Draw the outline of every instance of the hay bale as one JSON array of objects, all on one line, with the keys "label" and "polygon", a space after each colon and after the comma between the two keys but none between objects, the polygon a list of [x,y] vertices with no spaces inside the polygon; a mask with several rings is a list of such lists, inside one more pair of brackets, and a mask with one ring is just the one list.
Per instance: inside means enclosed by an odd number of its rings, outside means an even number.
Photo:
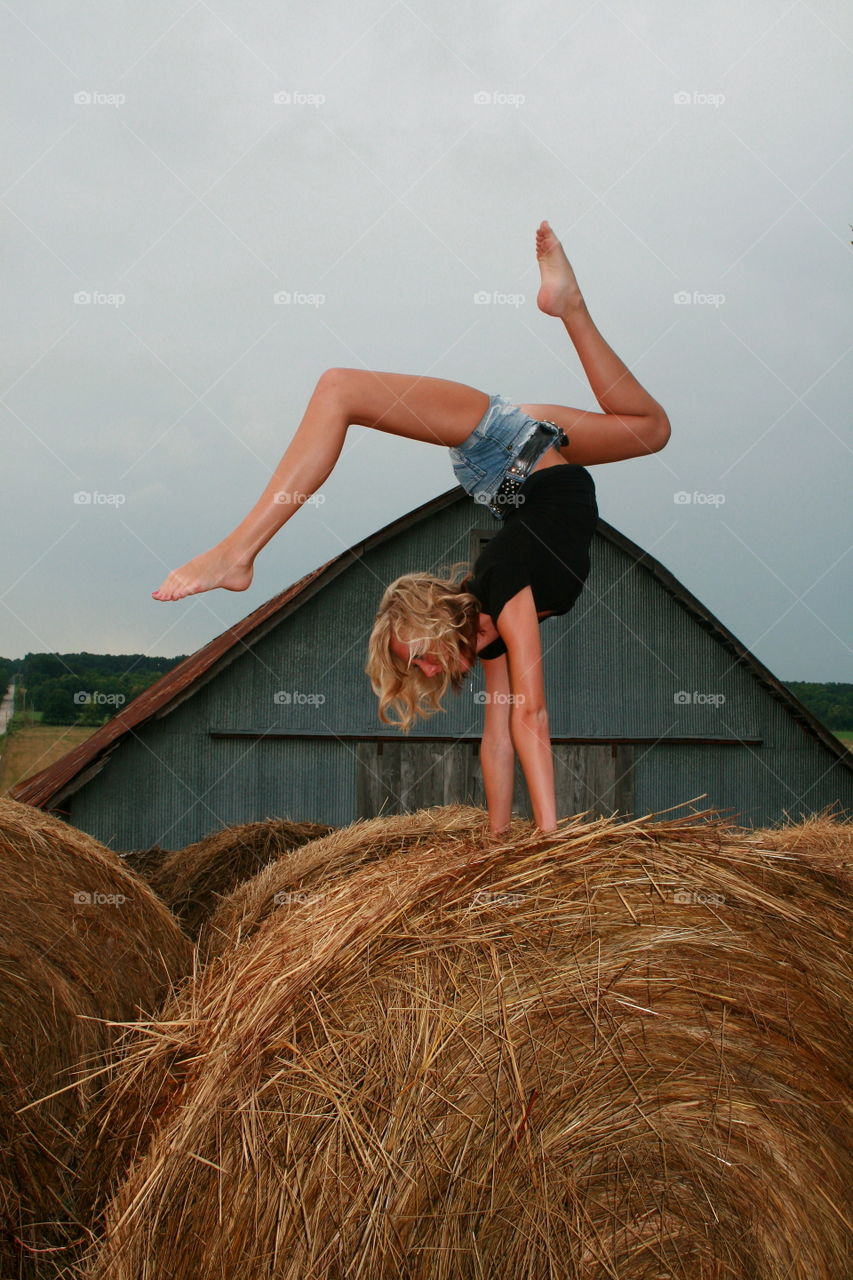
[{"label": "hay bale", "polygon": [[282,854],[300,845],[330,832],[333,828],[325,824],[291,822],[277,819],[265,820],[224,828],[184,848],[170,853],[150,875],[150,882],[154,890],[180,919],[186,932],[195,940],[202,925],[224,896]]},{"label": "hay bale", "polygon": [[840,879],[848,892],[853,891],[853,823],[833,818],[827,810],[791,824],[781,824],[777,827],[754,829],[748,835],[754,846],[803,856],[816,868],[822,870],[833,879]]},{"label": "hay bale", "polygon": [[102,1117],[107,1132],[122,1113],[140,1152],[106,1213],[101,1245],[86,1262],[87,1280],[343,1279],[466,1280],[482,1277],[659,1280],[836,1280],[849,1273],[844,1208],[853,1176],[847,1133],[851,1110],[849,909],[830,863],[816,871],[804,849],[781,854],[710,814],[697,820],[568,821],[556,835],[517,837],[502,845],[444,840],[363,865],[290,909],[268,915],[254,934],[213,961],[152,1025],[131,1032]]},{"label": "hay bale", "polygon": [[171,857],[175,851],[162,848],[158,843],[146,849],[123,852],[119,855],[125,865],[129,867],[149,883],[167,858]]},{"label": "hay bale", "polygon": [[104,1066],[104,1056],[117,1031],[108,1022],[125,1021],[153,1011],[172,980],[187,972],[192,950],[169,912],[138,877],[123,867],[117,855],[83,833],[35,808],[0,798],[0,1201],[0,1265],[4,1277],[58,1276],[85,1232],[85,1206],[91,1198],[78,1176],[87,1140],[86,1124]]},{"label": "hay bale", "polygon": [[[427,808],[416,813],[361,820],[285,853],[222,900],[199,932],[199,952],[206,961],[251,936],[271,913],[287,911],[316,896],[359,867],[397,853],[416,854],[420,849],[432,847],[438,840],[446,850],[474,842],[481,844],[488,836],[488,818],[483,809],[459,804]],[[520,834],[530,829],[530,823],[514,818],[510,831]]]},{"label": "hay bale", "polygon": [[[488,816],[482,809],[462,805],[435,806],[415,813],[359,821],[287,852],[224,898],[208,920],[203,923],[198,942],[198,955],[202,967],[230,948],[240,946],[274,913],[279,927],[284,927],[288,912],[313,901],[360,867],[398,853],[416,857],[421,850],[433,850],[438,841],[444,849],[482,849],[489,838]],[[155,1044],[144,1042],[138,1072],[129,1070],[129,1057],[123,1060],[115,1087],[107,1087],[110,1117],[94,1157],[106,1186],[117,1182],[133,1152],[145,1146],[164,1106],[169,1086],[178,1070],[170,1037]],[[162,1011],[163,1019],[184,1018],[182,1002],[176,1001]],[[531,829],[531,822],[515,818],[510,827],[516,838]],[[136,1054],[135,1037],[131,1036],[130,1055]]]}]

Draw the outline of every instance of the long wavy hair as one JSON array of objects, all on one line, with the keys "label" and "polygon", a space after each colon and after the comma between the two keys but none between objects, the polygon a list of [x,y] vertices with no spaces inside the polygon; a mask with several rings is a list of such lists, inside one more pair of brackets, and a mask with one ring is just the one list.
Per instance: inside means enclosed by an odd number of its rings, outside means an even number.
[{"label": "long wavy hair", "polygon": [[[388,586],[382,597],[369,641],[365,671],[379,700],[378,714],[381,721],[408,732],[418,717],[426,718],[442,709],[442,700],[449,686],[458,694],[465,676],[476,656],[476,641],[480,601],[461,586],[460,570],[468,571],[468,565],[449,566],[447,577],[418,572],[402,575]],[[426,676],[412,660],[427,653],[433,653],[443,664],[443,670],[434,676]],[[389,647],[392,638],[411,645],[408,663],[396,656]],[[398,712],[400,719],[392,719],[388,712]]]}]

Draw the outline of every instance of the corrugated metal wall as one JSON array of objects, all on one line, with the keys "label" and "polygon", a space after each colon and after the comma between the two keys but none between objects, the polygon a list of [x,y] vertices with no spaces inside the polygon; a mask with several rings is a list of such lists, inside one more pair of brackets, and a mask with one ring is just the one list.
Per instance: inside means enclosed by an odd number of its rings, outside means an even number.
[{"label": "corrugated metal wall", "polygon": [[[344,824],[359,813],[359,741],[395,733],[378,721],[375,698],[363,669],[373,616],[385,585],[399,574],[469,561],[476,552],[478,531],[494,533],[498,526],[482,509],[464,500],[435,512],[349,564],[337,577],[185,699],[174,711],[147,724],[120,744],[102,771],[71,798],[71,822],[118,849],[181,846],[220,826],[271,816]],[[654,812],[707,792],[697,808],[711,804],[737,812],[744,822],[758,825],[816,810],[835,800],[853,808],[852,775],[796,723],[788,711],[732,653],[622,548],[597,535],[590,581],[572,613],[541,626],[553,738],[646,739],[621,751],[619,770],[607,777],[568,744],[556,747],[558,794],[566,805],[585,807],[600,795],[603,808],[625,808],[624,796],[632,796],[635,813]],[[482,725],[481,674],[476,669],[460,696],[448,695],[445,714],[420,722],[410,737],[477,738]],[[761,745],[672,744],[672,737],[761,739]],[[431,764],[425,774],[420,804],[442,801]],[[278,733],[287,737],[211,737],[215,734]],[[517,787],[516,809],[527,813],[524,787]]]}]

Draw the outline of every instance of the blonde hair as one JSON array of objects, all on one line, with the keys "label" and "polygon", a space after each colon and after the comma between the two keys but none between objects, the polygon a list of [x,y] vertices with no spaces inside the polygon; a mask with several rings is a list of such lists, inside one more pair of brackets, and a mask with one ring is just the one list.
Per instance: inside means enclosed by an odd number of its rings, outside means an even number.
[{"label": "blonde hair", "polygon": [[[418,572],[402,575],[389,585],[382,597],[369,641],[365,671],[379,700],[379,720],[408,732],[418,716],[426,718],[443,709],[441,701],[450,685],[457,694],[476,654],[477,625],[481,604],[475,596],[461,587],[456,571],[469,566],[453,565],[448,570],[448,578]],[[426,676],[413,662],[414,658],[432,652],[443,664],[445,669],[433,676]],[[409,663],[393,654],[390,646],[392,638],[410,644]],[[389,710],[401,713],[398,721],[388,717]]]}]

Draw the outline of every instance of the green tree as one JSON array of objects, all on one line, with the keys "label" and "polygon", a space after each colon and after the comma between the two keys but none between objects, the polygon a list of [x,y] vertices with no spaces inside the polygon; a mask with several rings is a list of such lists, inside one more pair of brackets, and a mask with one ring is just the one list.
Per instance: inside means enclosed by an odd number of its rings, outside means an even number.
[{"label": "green tree", "polygon": [[42,723],[54,725],[72,725],[77,721],[79,709],[74,703],[72,691],[57,686],[47,695],[43,709]]}]

